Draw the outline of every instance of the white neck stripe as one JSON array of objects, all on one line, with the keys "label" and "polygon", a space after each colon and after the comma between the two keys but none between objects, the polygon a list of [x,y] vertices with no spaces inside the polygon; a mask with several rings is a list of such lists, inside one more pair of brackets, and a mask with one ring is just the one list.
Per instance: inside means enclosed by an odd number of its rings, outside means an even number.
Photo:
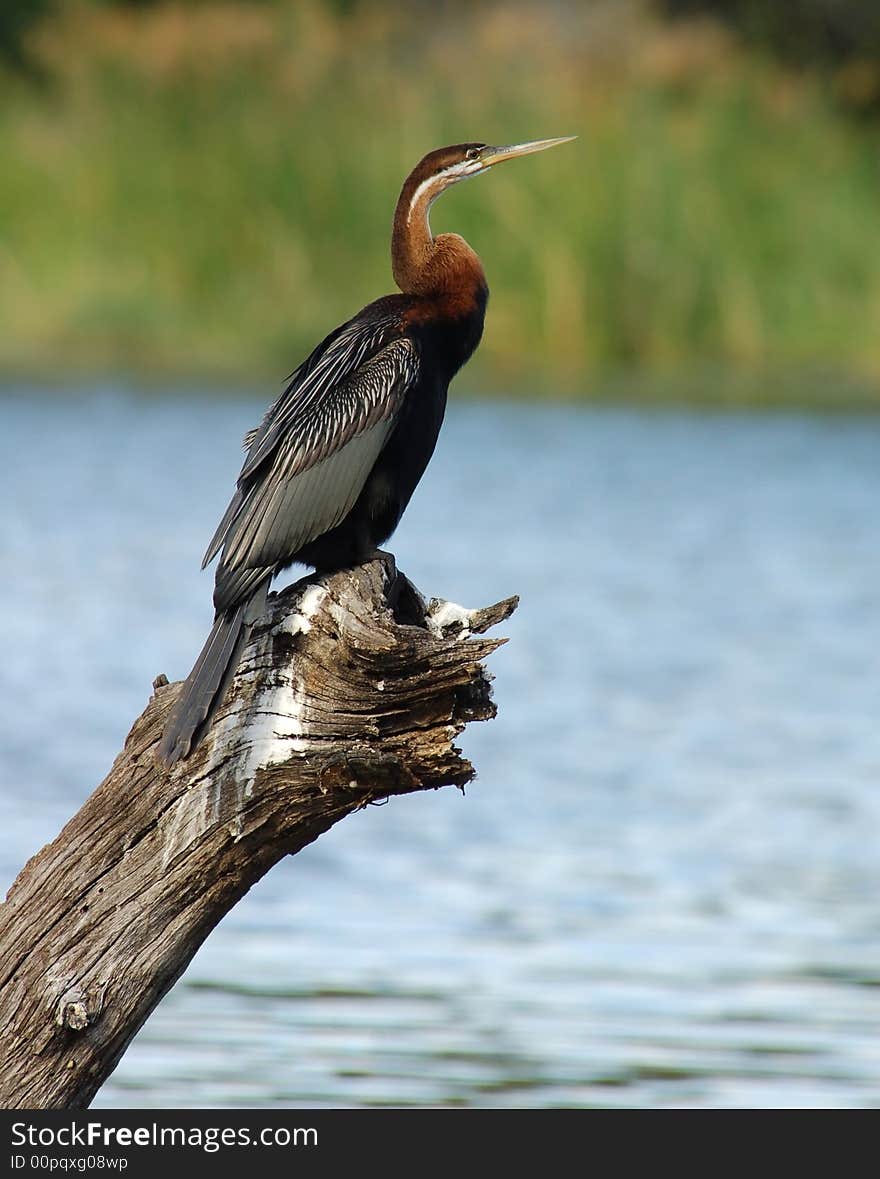
[{"label": "white neck stripe", "polygon": [[421,200],[426,192],[430,192],[432,186],[438,186],[436,191],[430,196],[425,211],[425,219],[430,235],[430,226],[428,222],[428,216],[430,209],[442,190],[438,183],[441,178],[437,175],[433,175],[422,181],[416,189],[411,199],[407,213],[407,223],[411,222]]}]

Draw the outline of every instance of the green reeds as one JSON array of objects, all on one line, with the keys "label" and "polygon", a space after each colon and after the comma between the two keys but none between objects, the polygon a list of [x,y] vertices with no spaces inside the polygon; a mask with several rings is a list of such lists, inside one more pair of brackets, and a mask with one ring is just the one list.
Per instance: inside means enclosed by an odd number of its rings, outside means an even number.
[{"label": "green reeds", "polygon": [[114,371],[251,380],[283,376],[331,327],[392,286],[387,255],[391,215],[402,178],[423,152],[443,143],[472,139],[499,142],[572,133],[580,139],[557,152],[516,162],[446,195],[432,213],[433,228],[463,232],[484,258],[493,293],[484,344],[461,385],[472,388],[588,395],[601,390],[606,374],[638,369],[675,388],[671,375],[686,369],[738,371],[752,400],[789,401],[797,380],[764,378],[763,373],[841,372],[873,384],[880,375],[880,138],[874,126],[847,121],[818,84],[750,57],[709,26],[670,31],[635,8],[598,33],[571,11],[569,25],[545,7],[474,6],[463,29],[438,17],[423,29],[416,7],[407,20],[380,6],[343,14],[322,4],[109,10],[83,5],[42,30],[36,48],[52,81],[41,88],[11,77],[0,78],[0,370],[37,373]]}]

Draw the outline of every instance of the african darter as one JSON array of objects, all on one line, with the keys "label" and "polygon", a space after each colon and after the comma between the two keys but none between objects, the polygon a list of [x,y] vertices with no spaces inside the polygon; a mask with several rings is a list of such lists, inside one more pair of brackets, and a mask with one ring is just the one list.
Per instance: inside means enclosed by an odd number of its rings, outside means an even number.
[{"label": "african darter", "polygon": [[442,148],[426,155],[405,181],[395,210],[391,248],[393,276],[401,292],[376,300],[328,336],[292,375],[281,395],[244,442],[247,452],[234,496],[206,552],[203,567],[220,554],[215,583],[213,628],[168,720],[156,755],[167,767],[188,755],[201,739],[230,681],[250,626],[262,613],[272,577],[295,562],[325,573],[362,562],[393,533],[432,455],[444,414],[449,382],[478,346],[489,292],[481,262],[469,245],[456,233],[432,237],[427,214],[436,198],[452,184],[485,172],[500,162],[567,142],[570,136],[501,147],[469,143]]}]

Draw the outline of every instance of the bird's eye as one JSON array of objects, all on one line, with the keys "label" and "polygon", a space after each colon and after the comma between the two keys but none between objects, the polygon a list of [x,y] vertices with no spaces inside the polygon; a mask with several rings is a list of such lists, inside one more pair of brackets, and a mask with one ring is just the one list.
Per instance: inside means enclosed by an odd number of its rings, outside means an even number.
[{"label": "bird's eye", "polygon": [[475,147],[469,149],[466,153],[466,159],[471,161],[479,159],[480,155],[480,149]]}]

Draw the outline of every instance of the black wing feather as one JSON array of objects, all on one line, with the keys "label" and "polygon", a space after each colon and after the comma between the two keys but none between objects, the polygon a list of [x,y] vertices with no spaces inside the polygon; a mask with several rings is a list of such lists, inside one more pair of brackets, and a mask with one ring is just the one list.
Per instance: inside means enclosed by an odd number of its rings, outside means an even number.
[{"label": "black wing feather", "polygon": [[415,342],[398,333],[365,360],[363,352],[381,338],[373,323],[357,334],[356,345],[348,349],[349,367],[344,369],[340,355],[334,350],[325,363],[313,364],[310,376],[294,390],[287,389],[253,441],[235,494],[205,556],[207,562],[222,548],[215,598],[217,609],[230,609],[252,583],[252,574],[290,563],[301,548],[341,523],[353,506],[394,427],[405,398],[418,379],[419,359]]},{"label": "black wing feather", "polygon": [[[360,366],[393,343],[406,345],[401,351],[392,353],[408,371],[402,374],[409,382],[415,379],[418,361],[412,341],[403,336],[399,314],[365,316],[361,314],[329,335],[292,375],[281,395],[266,413],[260,426],[246,434],[247,454],[237,482],[237,489],[205,553],[202,564],[204,569],[222,548],[253,490],[260,467],[266,463],[283,439],[287,453],[286,477],[291,478],[327,457],[374,421],[381,408],[382,390],[367,390],[365,403],[358,405],[360,394],[356,377]],[[364,410],[371,416],[368,422],[360,416]],[[335,409],[346,411],[335,416]]]}]

